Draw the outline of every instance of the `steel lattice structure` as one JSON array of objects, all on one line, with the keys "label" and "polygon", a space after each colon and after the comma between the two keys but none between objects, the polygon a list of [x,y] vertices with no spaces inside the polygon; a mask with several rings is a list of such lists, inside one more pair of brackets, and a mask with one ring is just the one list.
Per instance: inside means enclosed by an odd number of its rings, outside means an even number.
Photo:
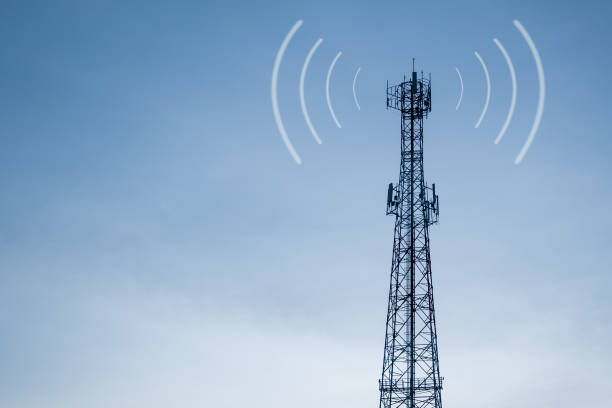
[{"label": "steel lattice structure", "polygon": [[439,366],[429,242],[429,226],[438,221],[439,203],[435,190],[435,184],[430,187],[425,183],[423,164],[423,121],[431,110],[431,88],[429,79],[420,78],[413,71],[411,79],[387,88],[387,107],[401,112],[401,161],[399,181],[397,185],[390,184],[387,199],[387,215],[395,215],[395,226],[383,365],[382,376],[379,382],[380,398],[379,408],[441,408],[442,379],[439,373]]}]

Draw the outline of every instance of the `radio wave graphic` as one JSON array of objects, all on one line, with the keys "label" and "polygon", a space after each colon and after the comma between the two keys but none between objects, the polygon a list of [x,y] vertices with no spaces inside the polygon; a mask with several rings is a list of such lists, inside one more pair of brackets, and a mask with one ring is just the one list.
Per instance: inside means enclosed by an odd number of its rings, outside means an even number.
[{"label": "radio wave graphic", "polygon": [[458,75],[460,83],[460,93],[456,107],[456,110],[458,110],[461,104],[464,90],[464,86],[462,76],[458,68],[456,66],[455,69]]},{"label": "radio wave graphic", "polygon": [[545,81],[545,76],[540,55],[531,37],[527,31],[518,20],[514,20],[514,24],[524,38],[528,45],[533,56],[537,69],[539,84],[539,94],[536,115],[532,127],[528,137],[520,152],[516,158],[514,163],[517,165],[521,162],[529,149],[541,122],[544,107],[546,90]]},{"label": "radio wave graphic", "polygon": [[[542,61],[536,45],[528,32],[525,28],[517,19],[512,22],[524,39],[530,50],[536,66],[538,78],[539,86],[538,102],[535,117],[527,138],[514,161],[515,165],[519,165],[524,158],[530,147],[540,126],[544,108],[546,92],[545,76]],[[493,41],[505,59],[510,74],[512,87],[512,92],[510,104],[505,120],[497,136],[494,141],[495,144],[499,144],[506,132],[513,117],[515,111],[517,96],[517,85],[516,72],[511,58],[503,45],[499,39],[493,37]],[[481,114],[474,128],[478,128],[485,117],[490,100],[491,90],[491,83],[488,69],[484,60],[477,51],[475,55],[479,61],[485,75],[487,91],[484,106]],[[459,70],[456,66],[455,69],[459,77],[461,87],[461,91],[457,105],[456,110],[459,108],[463,94],[463,80]]]},{"label": "radio wave graphic", "polygon": [[278,102],[277,86],[279,69],[286,49],[292,38],[303,23],[303,20],[298,20],[290,30],[284,39],[277,53],[273,67],[271,83],[271,96],[273,112],[279,132],[289,152],[299,166],[302,162],[287,134],[281,118]]},{"label": "radio wave graphic", "polygon": [[506,131],[512,118],[514,111],[516,103],[517,91],[517,86],[515,70],[510,57],[505,49],[501,43],[496,37],[493,40],[500,50],[504,57],[507,63],[510,73],[512,84],[512,94],[510,107],[505,121],[497,137],[494,142],[496,145],[500,142]]},{"label": "radio wave graphic", "polygon": [[321,144],[322,142],[313,126],[308,113],[305,100],[304,93],[304,84],[307,70],[310,62],[315,52],[322,42],[324,40],[320,38],[313,46],[307,56],[302,69],[300,77],[299,89],[300,101],[303,114],[308,127],[313,136],[318,144]]},{"label": "radio wave graphic", "polygon": [[489,73],[486,65],[484,61],[477,51],[475,55],[480,62],[484,72],[486,80],[487,90],[485,103],[481,114],[474,128],[479,128],[480,125],[486,114],[490,100],[491,91],[491,87]]},{"label": "radio wave graphic", "polygon": [[[303,20],[298,20],[285,36],[277,52],[273,66],[271,80],[271,98],[272,108],[276,124],[282,139],[288,151],[296,163],[300,165],[302,161],[288,135],[281,116],[278,98],[278,82],[280,67],[285,53],[291,41],[296,33],[303,24]],[[313,125],[308,111],[305,94],[305,84],[309,66],[314,55],[324,40],[320,37],[310,49],[305,59],[300,73],[299,86],[299,97],[301,109],[306,123],[313,137],[318,144],[322,144],[322,141]],[[330,89],[333,70],[343,52],[338,52],[331,63],[327,72],[325,83],[325,90],[327,105],[333,120],[338,128],[342,127],[335,113],[332,105]],[[361,68],[359,66],[353,78],[352,88],[354,101],[359,111],[361,109],[357,97],[356,88],[356,84]]]},{"label": "radio wave graphic", "polygon": [[356,72],[354,76],[352,90],[353,88],[353,97],[358,110],[361,110],[360,105],[357,98],[356,91],[356,84],[357,78],[361,70],[361,67],[359,67]]},{"label": "radio wave graphic", "polygon": [[342,127],[335,114],[332,106],[330,94],[330,82],[332,73],[336,63],[342,54],[341,50],[335,57],[332,62],[330,66],[327,74],[326,83],[326,95],[327,103],[330,113],[338,128]]}]

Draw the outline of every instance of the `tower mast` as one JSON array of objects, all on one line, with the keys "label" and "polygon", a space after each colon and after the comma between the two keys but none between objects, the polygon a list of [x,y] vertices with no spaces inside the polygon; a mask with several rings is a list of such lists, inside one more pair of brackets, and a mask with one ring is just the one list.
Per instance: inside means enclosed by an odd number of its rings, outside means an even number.
[{"label": "tower mast", "polygon": [[439,367],[429,243],[429,226],[438,222],[439,203],[434,184],[430,187],[425,183],[423,165],[423,121],[431,110],[431,89],[430,80],[418,76],[413,67],[411,79],[392,86],[387,86],[387,107],[397,110],[401,113],[401,153],[399,182],[395,185],[390,183],[387,196],[387,215],[395,215],[395,226],[382,375],[379,381],[380,399],[379,408],[442,408],[441,394],[442,382],[439,372]]}]

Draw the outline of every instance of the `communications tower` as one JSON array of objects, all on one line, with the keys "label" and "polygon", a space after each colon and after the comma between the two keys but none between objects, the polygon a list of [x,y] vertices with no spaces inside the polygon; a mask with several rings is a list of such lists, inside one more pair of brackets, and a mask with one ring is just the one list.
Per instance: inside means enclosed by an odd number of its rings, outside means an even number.
[{"label": "communications tower", "polygon": [[423,164],[423,121],[431,110],[431,91],[430,80],[413,72],[411,78],[397,85],[387,86],[387,108],[398,110],[401,115],[401,159],[399,181],[396,185],[389,184],[386,215],[395,215],[395,226],[382,375],[379,381],[380,399],[379,408],[442,408],[441,394],[443,378],[440,378],[429,243],[429,226],[438,222],[439,203],[434,184],[430,187],[425,182]]}]

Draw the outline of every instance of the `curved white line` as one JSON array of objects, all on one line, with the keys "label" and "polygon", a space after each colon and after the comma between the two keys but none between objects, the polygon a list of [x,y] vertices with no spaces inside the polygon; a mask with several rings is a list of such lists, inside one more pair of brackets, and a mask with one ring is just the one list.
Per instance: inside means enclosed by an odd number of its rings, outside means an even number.
[{"label": "curved white line", "polygon": [[273,111],[278,129],[285,144],[289,152],[298,165],[301,164],[301,160],[289,138],[282,122],[278,104],[277,86],[279,69],[285,51],[289,43],[296,32],[300,27],[304,21],[299,20],[293,26],[284,39],[277,53],[274,64],[271,81],[271,98]]},{"label": "curved white line", "polygon": [[481,57],[478,52],[475,52],[475,56],[477,57],[481,64],[485,74],[487,87],[487,93],[484,107],[480,117],[477,123],[476,122],[475,128],[478,128],[486,114],[488,107],[490,99],[491,90],[489,73],[485,63]]},{"label": "curved white line", "polygon": [[356,72],[353,81],[353,88],[352,86],[353,91],[353,95],[355,103],[359,111],[360,110],[361,110],[356,94],[356,82],[359,72],[360,74],[361,67],[359,67]]},{"label": "curved white line", "polygon": [[337,61],[342,54],[342,52],[338,52],[338,53],[333,60],[330,66],[327,74],[326,83],[326,96],[328,107],[333,119],[335,122],[338,128],[341,128],[341,125],[337,119],[332,107],[330,95],[330,81],[332,72]]},{"label": "curved white line", "polygon": [[300,77],[299,89],[300,101],[303,114],[306,122],[313,136],[318,144],[321,144],[322,142],[314,128],[310,119],[307,109],[304,94],[304,85],[307,69],[310,62],[316,50],[322,42],[324,40],[320,38],[313,46],[307,56],[302,69]]},{"label": "curved white line", "polygon": [[456,66],[455,69],[458,75],[460,82],[460,95],[456,106],[456,110],[458,110],[461,104],[463,95],[464,87],[462,77],[460,72],[458,68]]},{"label": "curved white line", "polygon": [[539,97],[535,120],[532,126],[529,136],[515,160],[516,165],[520,164],[520,163],[527,152],[534,138],[540,124],[545,101],[545,77],[540,55],[530,35],[518,20],[514,20],[514,24],[526,41],[530,49],[536,64],[539,82]]},{"label": "curved white line", "polygon": [[510,57],[505,49],[501,43],[496,37],[493,40],[498,47],[502,53],[507,63],[510,72],[512,83],[512,91],[511,104],[505,121],[502,128],[494,142],[496,145],[500,142],[508,127],[514,112],[516,102],[517,90],[517,85],[515,71],[513,64]]}]

